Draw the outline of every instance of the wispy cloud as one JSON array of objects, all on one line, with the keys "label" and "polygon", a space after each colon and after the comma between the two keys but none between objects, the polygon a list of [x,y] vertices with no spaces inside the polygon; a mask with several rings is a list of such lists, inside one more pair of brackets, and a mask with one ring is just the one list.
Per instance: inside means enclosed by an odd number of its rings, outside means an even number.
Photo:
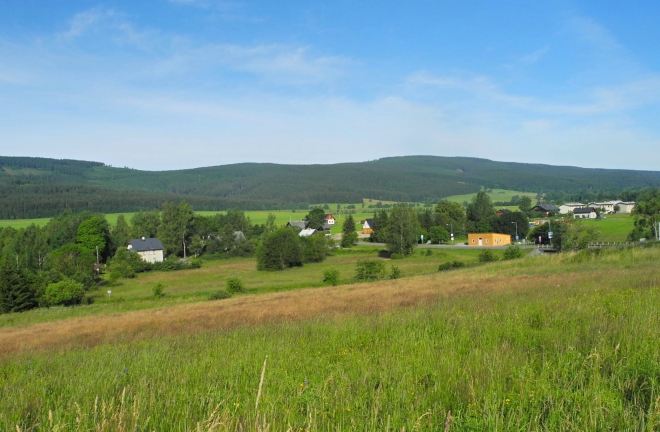
[{"label": "wispy cloud", "polygon": [[527,64],[532,64],[537,62],[548,53],[549,49],[548,45],[545,46],[535,51],[534,52],[524,56],[519,59],[519,62]]},{"label": "wispy cloud", "polygon": [[68,29],[65,31],[59,34],[59,37],[69,41],[81,36],[91,27],[104,18],[109,17],[114,15],[114,12],[110,10],[106,10],[99,8],[95,8],[90,10],[78,13],[70,19]]}]

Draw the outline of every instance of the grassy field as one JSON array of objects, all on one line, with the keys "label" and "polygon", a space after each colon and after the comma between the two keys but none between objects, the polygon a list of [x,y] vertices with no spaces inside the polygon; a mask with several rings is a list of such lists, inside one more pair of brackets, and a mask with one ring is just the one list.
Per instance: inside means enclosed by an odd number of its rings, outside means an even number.
[{"label": "grassy field", "polygon": [[[524,196],[529,196],[534,204],[537,194],[533,192],[523,192],[510,190],[500,189],[493,189],[492,192],[487,193],[493,202],[502,201],[506,202],[510,201],[513,196],[517,195],[521,197]],[[478,194],[473,192],[473,194],[459,195],[451,196],[444,199],[449,200],[447,201],[462,203],[466,201],[469,202]]]},{"label": "grassy field", "polygon": [[628,214],[616,214],[612,215],[604,215],[602,220],[584,220],[582,223],[587,226],[593,226],[599,229],[601,233],[600,241],[607,242],[625,242],[629,233],[634,229],[634,218]]},{"label": "grassy field", "polygon": [[660,315],[656,312],[660,294],[657,266],[660,249],[646,248],[536,257],[402,280],[266,294],[116,315],[76,319],[0,330],[0,428],[8,430],[77,430],[330,431],[546,430],[551,431],[656,430],[660,422]]},{"label": "grassy field", "polygon": [[[283,226],[290,221],[302,220],[308,212],[304,210],[297,210],[293,211],[289,210],[274,210],[270,211],[246,211],[245,214],[255,224],[265,224],[269,213],[275,214],[276,218],[276,224]],[[5,220],[0,220],[0,227],[12,227],[16,229],[27,227],[34,223],[38,226],[45,226],[51,218],[41,218],[39,219]],[[374,210],[366,209],[366,210],[358,208],[353,216],[357,224],[362,220],[373,217]],[[327,212],[334,215],[337,221],[336,226],[332,226],[331,233],[336,234],[341,233],[341,225],[346,215],[345,213],[334,213],[331,209]],[[105,215],[107,220],[112,226],[116,225],[117,219],[120,214],[123,214],[128,222],[135,213],[115,213]],[[196,214],[207,216],[225,212],[215,211],[200,211]],[[361,226],[358,226],[358,231],[361,231]]]},{"label": "grassy field", "polygon": [[[71,308],[58,308],[38,309],[22,313],[0,315],[0,328],[19,325],[24,325],[85,316],[102,315],[192,303],[206,300],[212,292],[225,288],[226,278],[230,276],[239,277],[244,283],[247,295],[287,291],[305,288],[323,286],[323,271],[331,267],[339,270],[341,283],[350,284],[355,274],[355,264],[360,259],[376,259],[379,248],[365,247],[358,247],[353,250],[338,253],[329,257],[322,263],[313,263],[279,272],[265,272],[256,270],[256,261],[251,258],[238,258],[205,262],[202,268],[173,272],[155,272],[138,274],[136,279],[122,279],[117,286],[103,286],[88,295],[95,300],[93,304]],[[473,249],[443,250],[417,250],[413,256],[403,260],[385,260],[389,272],[393,264],[400,269],[402,278],[438,272],[438,265],[448,261],[461,261],[467,263],[477,263],[480,250]],[[153,286],[159,281],[165,285],[164,298],[154,298],[152,290]],[[107,290],[112,290],[111,296],[107,295]],[[502,250],[494,252],[501,256]]]}]

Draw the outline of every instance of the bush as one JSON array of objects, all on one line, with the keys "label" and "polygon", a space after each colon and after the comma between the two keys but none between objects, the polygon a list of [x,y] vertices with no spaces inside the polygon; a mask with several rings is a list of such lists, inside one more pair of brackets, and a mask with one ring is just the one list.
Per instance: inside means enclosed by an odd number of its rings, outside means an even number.
[{"label": "bush", "polygon": [[299,236],[290,228],[281,228],[276,231],[267,235],[257,249],[257,270],[264,270],[275,271],[302,265],[302,249]]},{"label": "bush", "polygon": [[389,278],[392,279],[397,279],[401,277],[401,271],[399,267],[393,266],[392,265]]},{"label": "bush", "polygon": [[211,301],[216,300],[220,300],[230,298],[232,297],[232,294],[225,290],[218,290],[211,293],[208,298]]},{"label": "bush", "polygon": [[136,271],[131,265],[124,261],[118,261],[112,263],[111,269],[111,273],[117,273],[123,278],[127,278],[127,279],[136,277]]},{"label": "bush", "polygon": [[82,284],[71,279],[64,279],[62,281],[48,285],[45,290],[44,299],[49,306],[56,305],[62,305],[67,306],[79,304],[83,298],[85,290],[83,284]]},{"label": "bush", "polygon": [[511,245],[505,250],[503,258],[505,260],[509,260],[521,258],[523,255],[522,250],[516,245]]},{"label": "bush", "polygon": [[117,284],[119,279],[121,278],[121,273],[118,271],[114,270],[109,273],[109,278],[108,283],[113,286]]},{"label": "bush", "polygon": [[390,258],[395,260],[397,259],[401,259],[404,257],[401,254],[397,253],[392,253],[390,257]]},{"label": "bush", "polygon": [[202,265],[202,261],[199,259],[189,259],[191,260],[176,259],[174,256],[173,258],[166,260],[162,262],[158,262],[151,265],[151,269],[158,271],[174,271],[192,269],[200,268]]},{"label": "bush", "polygon": [[465,267],[465,263],[460,261],[453,261],[449,262],[446,262],[440,265],[438,269],[438,271],[445,271],[460,268]]},{"label": "bush", "polygon": [[231,276],[226,278],[226,289],[228,293],[240,293],[245,291],[243,283],[241,279],[237,277],[236,277]]},{"label": "bush", "polygon": [[372,280],[376,280],[383,279],[385,275],[386,267],[385,262],[381,260],[359,260],[356,264],[356,280],[361,281]]},{"label": "bush", "polygon": [[433,255],[433,251],[430,249],[428,249],[426,250],[424,255],[427,256],[431,256]]},{"label": "bush", "polygon": [[335,286],[339,284],[339,278],[340,274],[338,270],[336,268],[332,267],[327,269],[323,272],[323,283],[329,284],[333,286]]},{"label": "bush", "polygon": [[493,251],[486,249],[484,249],[479,255],[478,260],[479,258],[479,262],[485,263],[489,262],[493,262],[498,260],[497,256],[495,255]]},{"label": "bush", "polygon": [[164,296],[165,295],[163,291],[164,291],[165,286],[163,282],[159,281],[152,287],[152,290],[154,297],[160,298]]}]

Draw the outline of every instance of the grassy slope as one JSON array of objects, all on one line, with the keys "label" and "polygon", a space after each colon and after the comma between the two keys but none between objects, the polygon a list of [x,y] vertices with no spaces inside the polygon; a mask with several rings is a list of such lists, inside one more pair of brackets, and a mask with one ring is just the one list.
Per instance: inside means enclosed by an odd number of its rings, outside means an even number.
[{"label": "grassy slope", "polygon": [[[333,267],[339,270],[342,283],[350,283],[355,273],[355,263],[361,259],[377,259],[378,248],[360,247],[353,251],[337,254],[328,258],[322,263],[314,263],[280,272],[261,272],[256,270],[255,259],[233,259],[206,262],[201,269],[172,272],[158,272],[139,274],[136,279],[123,279],[118,286],[104,287],[90,293],[95,300],[93,305],[70,308],[60,308],[38,309],[23,313],[0,315],[0,328],[86,316],[104,315],[129,311],[155,308],[204,301],[211,292],[225,288],[225,279],[229,276],[236,276],[241,278],[245,285],[247,294],[259,294],[322,286],[323,273],[325,269]],[[432,273],[436,272],[439,265],[445,262],[454,260],[476,263],[480,250],[434,250],[430,256],[425,251],[419,250],[410,258],[403,260],[386,260],[389,272],[391,264],[400,267],[403,277]],[[165,285],[166,296],[161,299],[153,298],[152,288],[158,281]],[[111,297],[106,296],[109,288],[112,292]],[[503,251],[495,251],[496,255],[501,255]]]},{"label": "grassy slope", "polygon": [[[660,299],[655,268],[660,251],[650,249],[603,253],[600,258],[584,255],[542,257],[399,281],[302,291],[215,302],[160,311],[77,321],[1,334],[6,348],[13,336],[26,345],[38,337],[51,342],[61,331],[71,342],[43,353],[29,351],[1,365],[0,427],[7,430],[42,425],[66,425],[69,431],[97,426],[97,430],[139,429],[154,430],[213,430],[333,430],[443,430],[451,411],[451,430],[653,430],[660,420],[658,393],[660,386],[660,318],[655,307]],[[267,362],[259,405],[255,407],[264,358]]]}]

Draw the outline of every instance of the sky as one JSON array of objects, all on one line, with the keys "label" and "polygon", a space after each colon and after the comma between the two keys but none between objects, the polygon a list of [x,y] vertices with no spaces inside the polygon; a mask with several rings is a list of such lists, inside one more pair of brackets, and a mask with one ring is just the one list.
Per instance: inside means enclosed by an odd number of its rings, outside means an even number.
[{"label": "sky", "polygon": [[590,167],[660,170],[660,25],[660,2],[639,1],[457,1],[296,1],[146,0],[137,1],[3,0],[0,4],[0,155],[80,159],[146,170],[168,170],[246,162],[309,164],[362,161],[402,155],[467,156],[496,160]]}]

